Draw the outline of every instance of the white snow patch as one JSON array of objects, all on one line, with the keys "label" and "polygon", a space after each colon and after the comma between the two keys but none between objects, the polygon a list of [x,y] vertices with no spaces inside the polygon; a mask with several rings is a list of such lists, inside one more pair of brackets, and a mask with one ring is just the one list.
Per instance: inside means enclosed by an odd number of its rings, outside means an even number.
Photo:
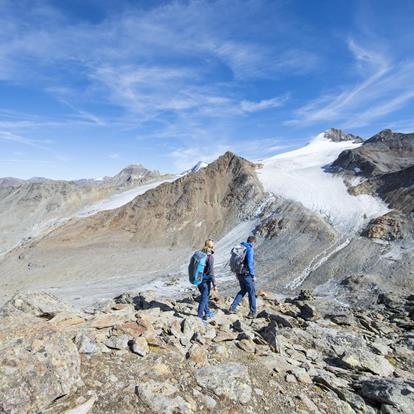
[{"label": "white snow patch", "polygon": [[92,215],[101,211],[110,210],[118,208],[126,204],[131,201],[138,196],[143,194],[147,191],[156,187],[163,183],[173,181],[178,177],[174,177],[169,179],[156,181],[143,185],[135,187],[132,189],[116,194],[111,195],[111,196],[92,205],[87,206],[77,213],[76,216],[81,217]]},{"label": "white snow patch", "polygon": [[349,194],[341,176],[326,172],[322,168],[335,160],[343,150],[356,148],[362,144],[348,141],[338,142],[333,142],[326,138],[322,132],[305,147],[262,160],[263,168],[257,172],[265,190],[289,199],[300,202],[306,207],[318,213],[338,230],[345,233],[358,231],[369,219],[385,214],[389,210],[384,202],[377,198],[367,195],[354,196]]}]

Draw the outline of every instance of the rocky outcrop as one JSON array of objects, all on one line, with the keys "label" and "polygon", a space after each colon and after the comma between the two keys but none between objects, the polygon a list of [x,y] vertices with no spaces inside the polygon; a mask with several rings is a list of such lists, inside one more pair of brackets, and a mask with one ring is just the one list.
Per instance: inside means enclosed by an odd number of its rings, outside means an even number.
[{"label": "rocky outcrop", "polygon": [[255,165],[229,152],[196,173],[185,176],[170,183],[165,183],[139,196],[131,202],[117,209],[96,214],[60,228],[45,239],[44,244],[57,243],[62,246],[74,241],[79,244],[90,244],[105,238],[120,237],[140,245],[151,246],[194,246],[204,241],[206,235],[216,238],[221,236],[239,222],[253,216],[264,195],[262,187],[255,175]]},{"label": "rocky outcrop", "polygon": [[334,142],[349,141],[351,141],[355,143],[361,143],[364,141],[361,137],[353,135],[353,134],[346,133],[343,131],[339,129],[334,128],[330,128],[324,132],[325,138],[326,138]]},{"label": "rocky outcrop", "polygon": [[59,328],[43,320],[19,311],[10,314],[10,310],[0,318],[0,411],[6,413],[34,413],[41,412],[56,400],[72,392],[80,380],[80,359],[78,351],[70,336],[61,332]]},{"label": "rocky outcrop", "polygon": [[[93,407],[94,412],[190,413],[271,412],[274,406],[283,414],[295,412],[358,413],[395,412],[410,414],[413,402],[414,383],[413,366],[414,347],[411,333],[414,326],[414,298],[382,295],[377,302],[366,308],[344,307],[306,291],[296,297],[280,302],[267,292],[259,292],[258,302],[259,314],[256,319],[246,319],[248,303],[242,302],[237,314],[228,314],[226,310],[232,298],[216,297],[211,306],[215,308],[216,316],[203,323],[196,317],[197,304],[191,296],[179,300],[167,299],[153,294],[125,295],[78,312],[78,320],[68,318],[66,309],[47,320],[42,312],[34,311],[51,302],[50,295],[38,293],[13,299],[0,313],[0,412],[86,413]],[[37,305],[15,307],[20,303]],[[304,312],[306,306],[313,311]]]},{"label": "rocky outcrop", "polygon": [[413,237],[414,187],[414,133],[409,134],[395,133],[390,130],[384,130],[367,140],[360,147],[349,150],[343,151],[330,167],[330,171],[342,173],[348,186],[349,192],[354,195],[369,194],[378,196],[395,210],[371,221],[363,233],[365,236],[389,241]]},{"label": "rocky outcrop", "polygon": [[332,167],[336,172],[345,171],[349,173],[366,177],[371,177],[399,171],[412,166],[414,162],[414,134],[410,134],[394,133],[390,130],[384,130],[367,140],[360,147],[349,150],[343,151],[333,163]]},{"label": "rocky outcrop", "polygon": [[113,177],[105,177],[101,179],[85,179],[72,181],[54,180],[39,177],[35,177],[28,180],[23,180],[11,178],[0,178],[0,230],[3,235],[0,241],[0,254],[12,248],[20,242],[26,242],[45,233],[62,224],[85,207],[91,205],[112,195],[145,184],[173,177],[172,175],[163,175],[156,171],[151,171],[140,165],[130,165]]},{"label": "rocky outcrop", "polygon": [[402,234],[401,223],[401,216],[397,211],[392,211],[384,215],[374,219],[369,223],[367,227],[363,232],[366,237],[380,239],[390,241],[397,240],[403,238]]},{"label": "rocky outcrop", "polygon": [[412,166],[399,171],[381,175],[370,178],[357,185],[350,187],[349,191],[354,195],[365,194],[376,194],[382,198],[390,207],[407,214],[414,212],[414,166]]}]

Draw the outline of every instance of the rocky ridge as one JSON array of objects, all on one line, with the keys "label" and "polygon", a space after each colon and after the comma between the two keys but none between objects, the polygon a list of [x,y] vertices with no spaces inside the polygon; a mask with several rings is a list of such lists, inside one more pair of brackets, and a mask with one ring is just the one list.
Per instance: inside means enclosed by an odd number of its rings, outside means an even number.
[{"label": "rocky ridge", "polygon": [[[412,229],[414,222],[414,134],[395,133],[387,129],[380,132],[364,142],[360,147],[351,150],[343,151],[330,167],[331,172],[342,173],[352,195],[373,194],[384,200],[394,211],[376,219],[376,228],[379,229],[381,223],[385,223],[381,231],[371,231],[372,223],[363,231],[363,235],[384,240],[392,240],[396,238],[414,238],[414,233]],[[393,221],[398,223],[398,227],[403,226],[405,222],[409,222],[403,237],[390,236],[387,227],[390,220],[390,213],[393,217]]]},{"label": "rocky ridge", "polygon": [[360,137],[352,134],[346,133],[343,131],[339,129],[334,128],[330,128],[324,132],[324,136],[328,139],[334,142],[347,141],[351,141],[355,143],[361,143],[365,141]]},{"label": "rocky ridge", "polygon": [[231,298],[215,296],[212,305],[217,314],[204,325],[197,317],[195,297],[168,299],[151,292],[134,295],[126,293],[114,299],[77,311],[44,292],[14,296],[0,311],[0,413],[110,413],[241,413],[274,412],[274,406],[281,413],[388,413],[411,414],[414,403],[414,296],[398,297],[378,291],[371,307],[341,306],[305,291],[295,298],[278,301],[270,293],[258,292],[258,318],[251,320],[244,317],[248,310],[245,302],[237,314],[226,314]]},{"label": "rocky ridge", "polygon": [[40,177],[35,177],[28,180],[9,178],[0,179],[0,230],[4,236],[0,242],[0,254],[7,251],[20,243],[24,243],[65,222],[84,207],[95,203],[123,191],[158,180],[170,178],[172,175],[162,175],[157,171],[151,171],[140,165],[130,165],[113,177],[106,177],[101,180],[90,179],[70,181],[48,179]]}]

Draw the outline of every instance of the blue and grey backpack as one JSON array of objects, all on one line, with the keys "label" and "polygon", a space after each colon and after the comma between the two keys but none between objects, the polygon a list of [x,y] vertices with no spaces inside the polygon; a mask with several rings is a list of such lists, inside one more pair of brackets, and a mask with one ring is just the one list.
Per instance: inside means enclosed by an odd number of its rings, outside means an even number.
[{"label": "blue and grey backpack", "polygon": [[207,258],[207,254],[202,251],[196,251],[191,258],[188,268],[189,276],[189,281],[194,285],[198,286],[202,281]]}]

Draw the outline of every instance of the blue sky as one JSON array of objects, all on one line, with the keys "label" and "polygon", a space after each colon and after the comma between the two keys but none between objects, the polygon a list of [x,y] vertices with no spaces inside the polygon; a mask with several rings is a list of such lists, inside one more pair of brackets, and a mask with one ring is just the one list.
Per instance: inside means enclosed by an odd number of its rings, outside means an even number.
[{"label": "blue sky", "polygon": [[330,127],[338,127],[366,138],[385,128],[406,132],[414,130],[414,2],[410,0],[331,0],[304,0],[142,1],[70,0],[66,1],[0,0],[0,176],[32,177],[37,176],[66,179],[112,175],[130,163],[141,163],[150,168],[168,172],[181,171],[201,160],[210,161],[228,149],[251,159],[257,159],[302,146],[314,135]]}]

